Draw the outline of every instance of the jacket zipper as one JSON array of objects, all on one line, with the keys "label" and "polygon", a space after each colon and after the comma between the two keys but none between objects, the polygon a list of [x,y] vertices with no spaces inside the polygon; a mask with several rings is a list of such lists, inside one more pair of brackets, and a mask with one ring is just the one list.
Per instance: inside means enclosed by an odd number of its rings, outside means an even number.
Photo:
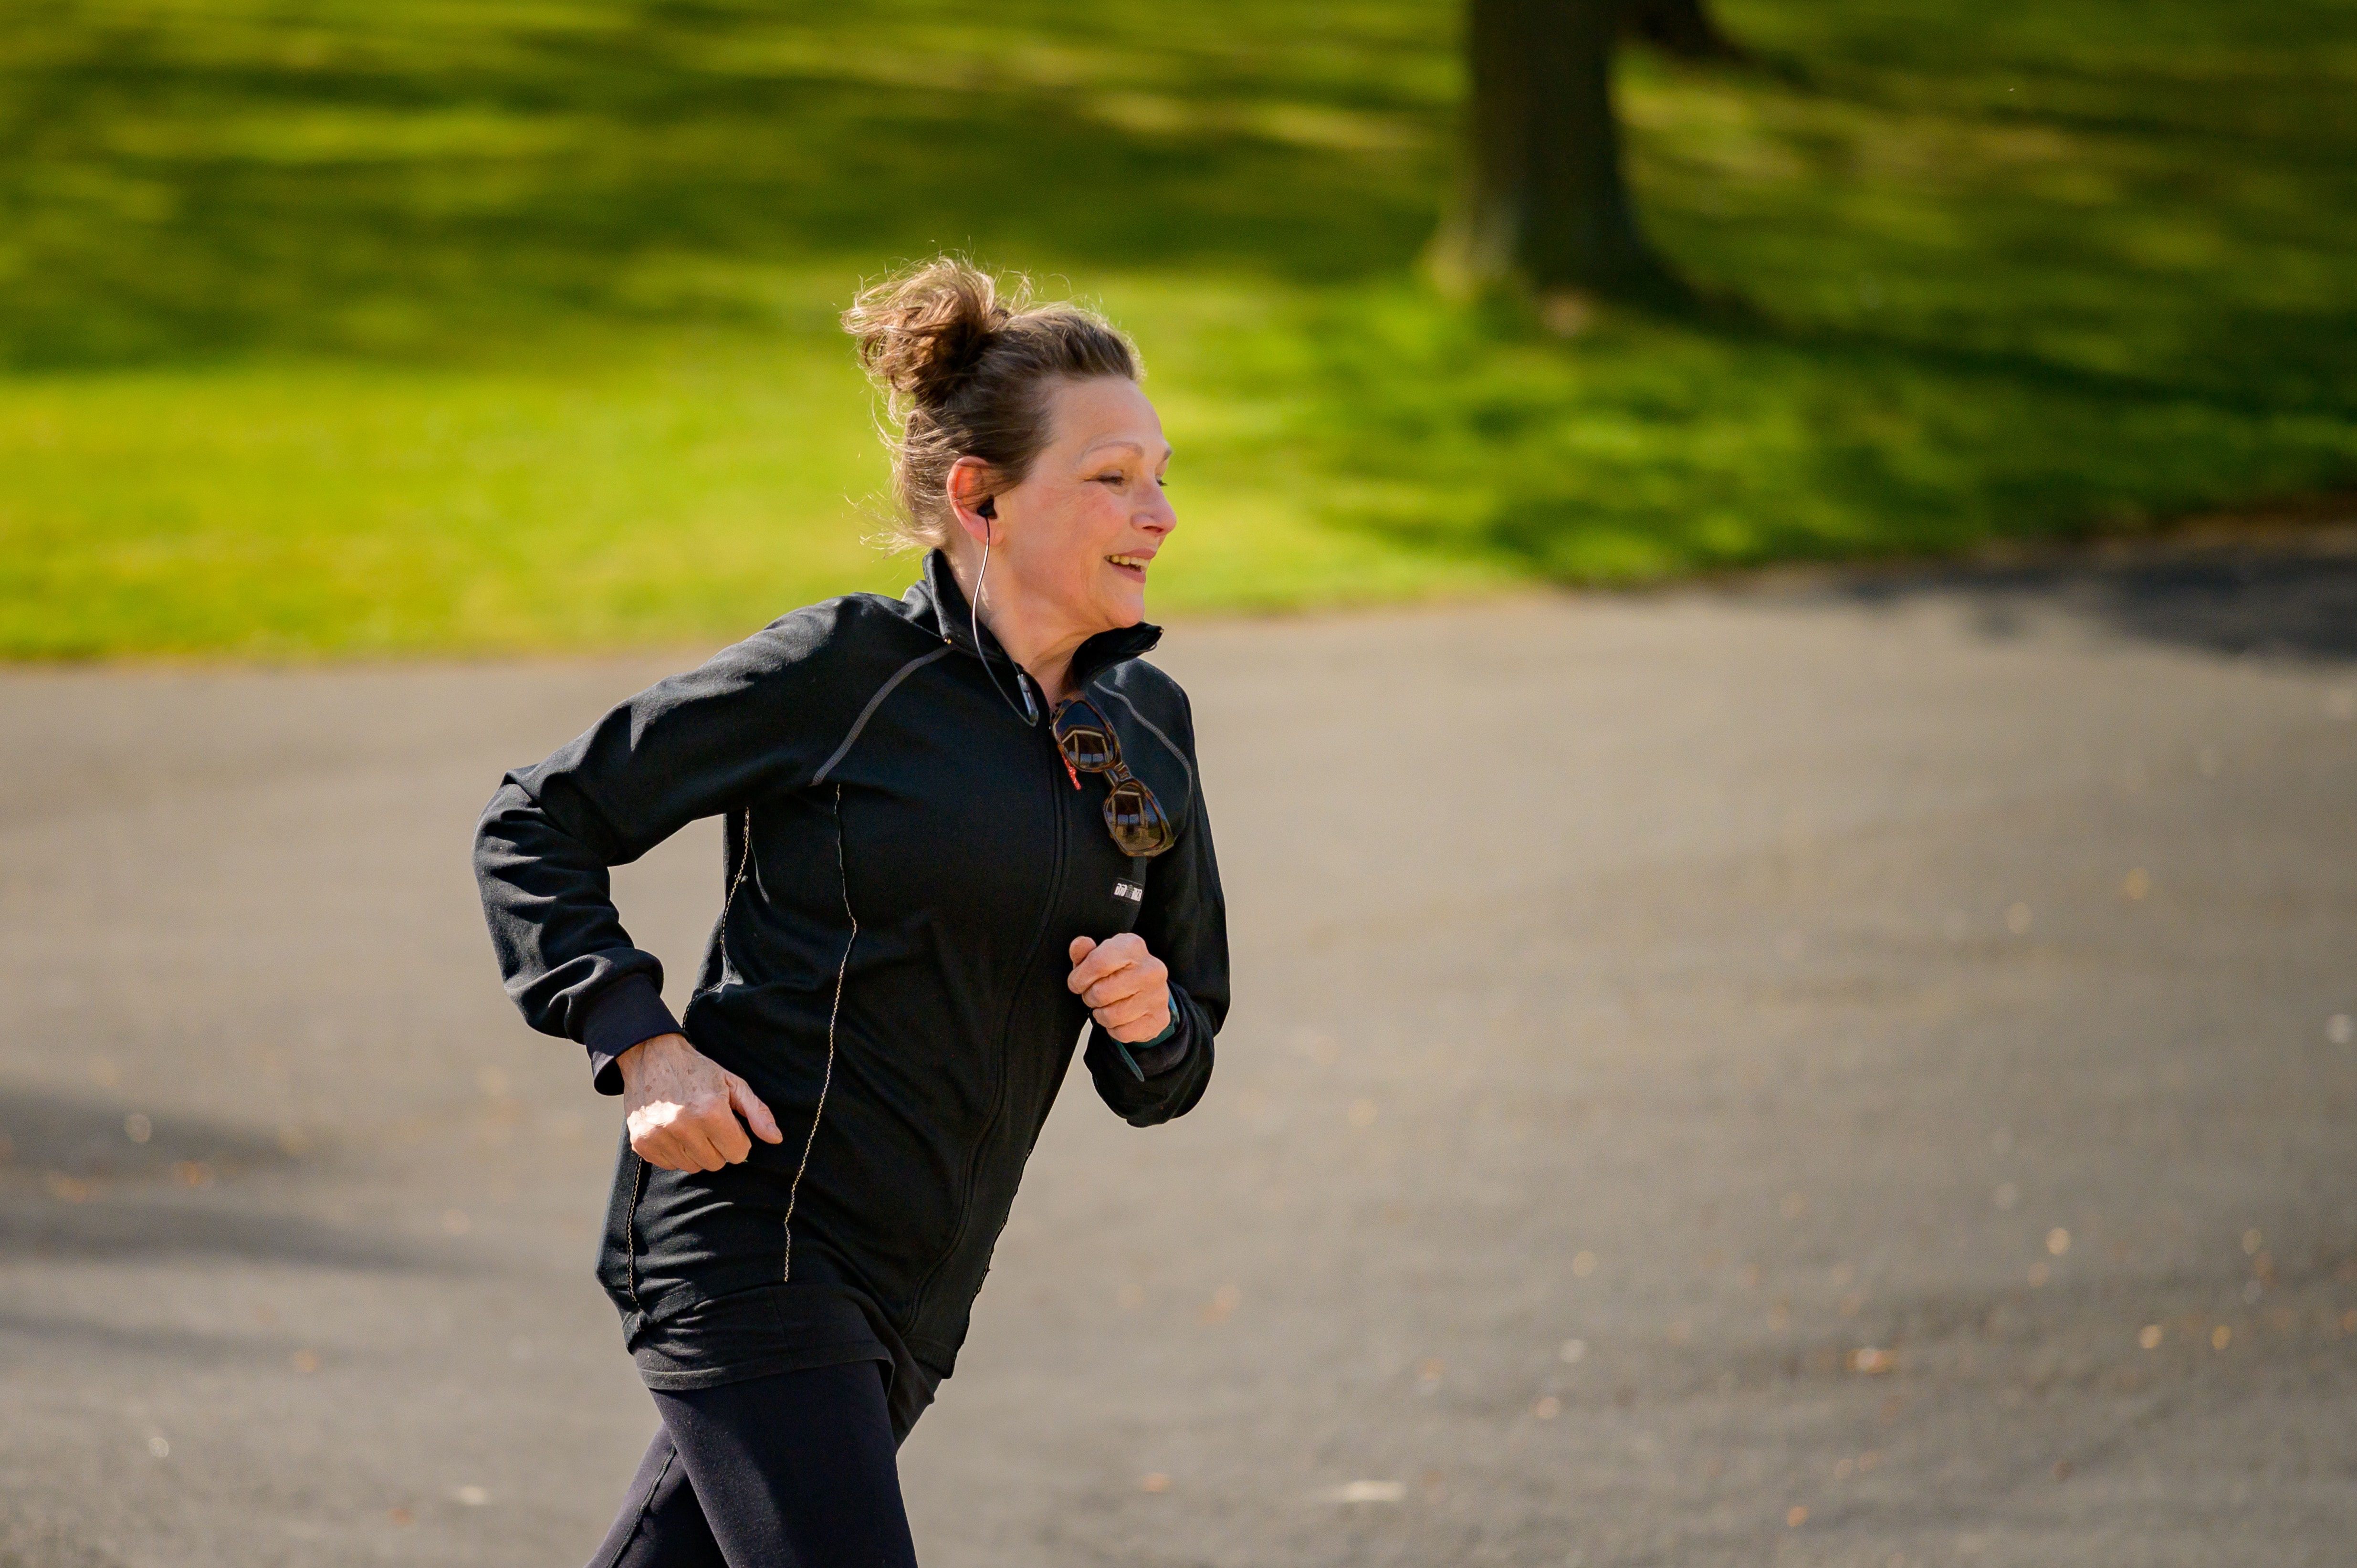
[{"label": "jacket zipper", "polygon": [[[979,1169],[1005,1112],[1012,1055],[1011,1030],[1021,1002],[1023,986],[1049,932],[1056,913],[1062,906],[1068,872],[1068,813],[1059,794],[1050,789],[1049,798],[1053,804],[1053,850],[1049,890],[1033,941],[1017,972],[1000,1031],[998,1070],[992,1108],[969,1156],[955,1230],[951,1241],[913,1294],[904,1333],[912,1333],[921,1317],[933,1285],[942,1269],[958,1256],[970,1230]],[[1059,747],[1058,761],[1065,761]]]}]

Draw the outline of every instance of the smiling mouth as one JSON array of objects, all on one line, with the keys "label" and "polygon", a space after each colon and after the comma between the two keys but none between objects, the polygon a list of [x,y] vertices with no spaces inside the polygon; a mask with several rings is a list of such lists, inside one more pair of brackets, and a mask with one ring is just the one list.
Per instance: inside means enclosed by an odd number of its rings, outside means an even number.
[{"label": "smiling mouth", "polygon": [[1152,557],[1134,554],[1114,554],[1104,558],[1111,564],[1120,568],[1134,571],[1142,576],[1146,572]]}]

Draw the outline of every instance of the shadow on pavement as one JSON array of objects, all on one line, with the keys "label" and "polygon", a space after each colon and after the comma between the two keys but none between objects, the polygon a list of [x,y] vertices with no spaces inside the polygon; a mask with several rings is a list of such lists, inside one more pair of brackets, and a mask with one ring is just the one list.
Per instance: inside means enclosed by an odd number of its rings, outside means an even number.
[{"label": "shadow on pavement", "polygon": [[21,1090],[4,1090],[0,1099],[0,1245],[38,1255],[81,1257],[210,1254],[349,1267],[409,1268],[416,1260],[384,1240],[296,1214],[255,1208],[220,1190],[242,1176],[284,1171],[298,1165],[305,1149],[257,1130],[182,1116],[155,1120],[89,1100]]},{"label": "shadow on pavement", "polygon": [[140,1180],[179,1179],[189,1186],[251,1171],[282,1168],[295,1162],[304,1151],[262,1131],[181,1116],[150,1119],[124,1106],[36,1090],[0,1089],[0,1168],[61,1173],[73,1178]]},{"label": "shadow on pavement", "polygon": [[1836,595],[1866,604],[1888,604],[1931,596],[1964,599],[1973,605],[1983,630],[1992,636],[2015,636],[2032,620],[2060,615],[2127,636],[2222,653],[2331,662],[2357,661],[2357,529],[2340,529],[2261,544],[2224,542],[2099,551],[2030,562],[1963,565],[1865,575],[1843,580]]},{"label": "shadow on pavement", "polygon": [[[145,1356],[188,1366],[218,1365],[231,1368],[283,1369],[287,1359],[277,1338],[259,1339],[217,1330],[153,1326],[132,1327],[92,1321],[85,1316],[0,1310],[0,1341],[17,1340],[11,1351],[20,1351],[27,1346],[59,1355]],[[6,1559],[0,1556],[0,1568],[11,1568]]]}]

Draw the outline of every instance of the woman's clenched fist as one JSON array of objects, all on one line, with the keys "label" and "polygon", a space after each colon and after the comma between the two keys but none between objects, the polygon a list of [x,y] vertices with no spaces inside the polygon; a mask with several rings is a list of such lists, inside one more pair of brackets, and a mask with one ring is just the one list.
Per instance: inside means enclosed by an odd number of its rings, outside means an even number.
[{"label": "woman's clenched fist", "polygon": [[1068,950],[1072,967],[1067,986],[1084,1000],[1098,1025],[1121,1043],[1134,1044],[1154,1039],[1168,1026],[1171,1019],[1168,967],[1149,952],[1143,939],[1133,933],[1123,933],[1100,942],[1085,936],[1075,938]]},{"label": "woman's clenched fist", "polygon": [[630,1146],[647,1163],[674,1171],[714,1171],[748,1157],[751,1134],[774,1144],[783,1140],[770,1111],[742,1079],[700,1054],[682,1035],[670,1034],[640,1043],[615,1058],[624,1079],[624,1100]]}]

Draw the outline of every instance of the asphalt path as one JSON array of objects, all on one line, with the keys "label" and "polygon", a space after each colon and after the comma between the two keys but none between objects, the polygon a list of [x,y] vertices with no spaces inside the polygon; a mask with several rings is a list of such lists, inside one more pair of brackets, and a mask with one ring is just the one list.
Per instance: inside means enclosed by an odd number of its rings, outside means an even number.
[{"label": "asphalt path", "polygon": [[[1177,628],[1159,658],[1192,692],[1232,908],[1237,1002],[1208,1099],[1179,1124],[1134,1132],[1074,1084],[1039,1144],[956,1375],[902,1454],[920,1555],[933,1568],[1094,1564],[2345,1564],[2357,1530],[2357,557],[2345,536],[2292,553],[2233,551]],[[43,671],[0,681],[0,1565],[579,1564],[602,1531],[653,1421],[588,1268],[618,1121],[573,1047],[528,1034],[499,993],[466,862],[470,824],[503,767],[534,758],[685,655],[595,662],[316,671]],[[615,878],[626,918],[684,982],[720,898],[718,837],[705,823]]]}]

